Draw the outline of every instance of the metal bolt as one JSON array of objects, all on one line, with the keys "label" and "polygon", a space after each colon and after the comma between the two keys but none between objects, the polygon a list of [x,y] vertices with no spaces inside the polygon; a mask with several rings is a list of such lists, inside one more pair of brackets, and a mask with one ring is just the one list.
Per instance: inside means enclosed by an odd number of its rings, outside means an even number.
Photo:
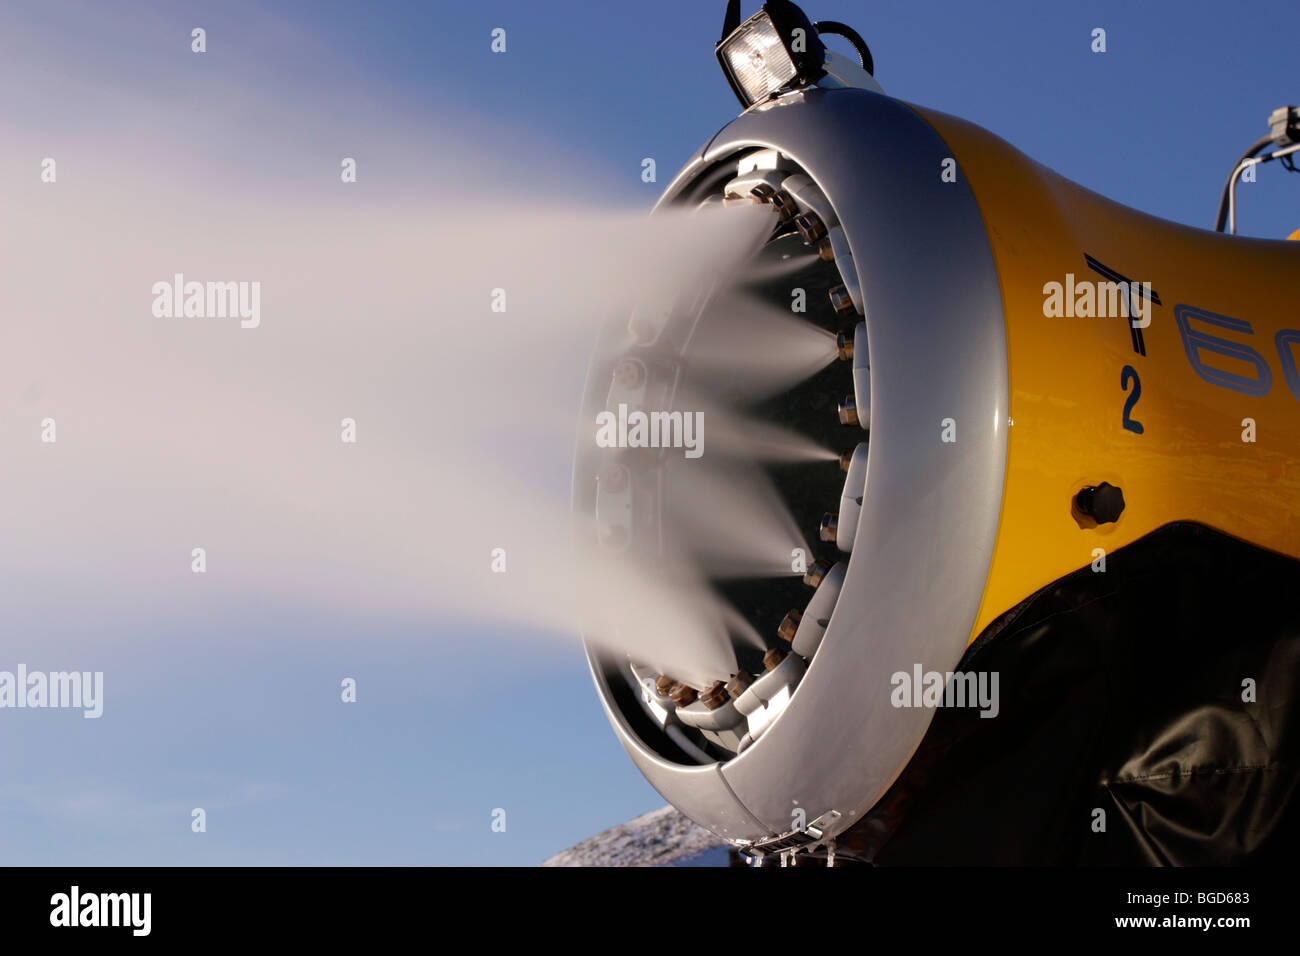
[{"label": "metal bolt", "polygon": [[625,358],[616,363],[613,373],[614,381],[622,387],[629,389],[636,388],[644,381],[645,369],[641,363],[633,359]]},{"label": "metal bolt", "polygon": [[1112,523],[1118,520],[1125,507],[1125,500],[1121,489],[1104,481],[1097,485],[1085,487],[1077,493],[1075,500],[1080,511],[1093,517],[1099,524]]}]

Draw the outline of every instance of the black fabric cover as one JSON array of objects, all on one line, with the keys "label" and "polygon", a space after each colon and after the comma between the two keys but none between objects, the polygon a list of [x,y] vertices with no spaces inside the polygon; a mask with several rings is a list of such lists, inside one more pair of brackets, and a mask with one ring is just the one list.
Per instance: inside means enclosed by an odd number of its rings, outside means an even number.
[{"label": "black fabric cover", "polygon": [[[1291,862],[1300,832],[1296,787],[1300,723],[1300,562],[1258,549],[1196,524],[1169,525],[1108,556],[1105,574],[1085,568],[1052,584],[994,622],[969,649],[960,670],[999,671],[1000,715],[982,720],[975,709],[939,709],[920,749],[886,796],[839,841],[840,852],[881,865],[1081,864],[1220,865]],[[1243,702],[1243,680],[1255,680],[1255,702]],[[1093,829],[1097,808],[1105,811],[1105,832]]]}]

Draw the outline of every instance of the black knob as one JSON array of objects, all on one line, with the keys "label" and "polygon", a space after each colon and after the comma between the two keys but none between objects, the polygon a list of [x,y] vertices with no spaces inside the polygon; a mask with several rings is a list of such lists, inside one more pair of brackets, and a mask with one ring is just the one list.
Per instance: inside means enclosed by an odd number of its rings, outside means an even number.
[{"label": "black knob", "polygon": [[1079,491],[1076,497],[1076,502],[1080,511],[1093,517],[1100,524],[1116,522],[1126,506],[1121,488],[1103,482],[1096,486],[1088,486]]}]

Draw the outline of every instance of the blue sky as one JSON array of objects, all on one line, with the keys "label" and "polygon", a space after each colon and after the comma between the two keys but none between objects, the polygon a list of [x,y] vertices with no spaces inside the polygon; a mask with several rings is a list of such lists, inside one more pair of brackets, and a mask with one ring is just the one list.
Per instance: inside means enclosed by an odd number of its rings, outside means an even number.
[{"label": "blue sky", "polygon": [[[1270,110],[1297,99],[1290,46],[1300,11],[1284,0],[1253,5],[1248,11],[1228,12],[1211,0],[1046,4],[1023,0],[998,0],[993,3],[825,0],[804,6],[813,19],[837,19],[855,26],[872,47],[879,80],[889,94],[983,124],[1050,168],[1112,198],[1166,218],[1198,225],[1211,224],[1226,169],[1264,131]],[[480,3],[468,11],[446,3],[388,3],[384,18],[359,20],[348,3],[278,5],[312,11],[311,28],[331,37],[339,56],[357,64],[411,110],[432,108],[450,96],[510,126],[559,137],[611,171],[631,197],[638,195],[640,158],[653,155],[671,170],[737,109],[713,56],[725,3],[682,0],[644,4]],[[1264,236],[1286,235],[1300,226],[1292,183],[1277,169],[1262,171],[1257,195],[1243,196],[1243,232]],[[508,29],[509,54],[492,58],[483,39],[497,25]],[[1090,32],[1099,26],[1107,30],[1107,53],[1091,53]]]},{"label": "blue sky", "polygon": [[[532,864],[582,838],[663,803],[627,760],[604,719],[579,647],[469,618],[436,621],[442,640],[428,640],[432,622],[408,611],[343,613],[300,594],[248,594],[236,605],[217,596],[158,594],[156,601],[81,589],[70,575],[38,600],[21,580],[0,581],[0,664],[112,670],[127,656],[135,664],[113,684],[102,720],[83,720],[77,712],[0,712],[0,860],[36,864]],[[54,140],[95,117],[61,82],[64,71],[99,70],[102,94],[145,105],[152,89],[180,85],[191,64],[185,39],[140,60],[139,44],[207,25],[212,52],[203,68],[221,72],[232,44],[256,61],[270,101],[283,89],[350,90],[342,121],[367,102],[422,130],[435,154],[447,121],[502,154],[554,145],[533,171],[539,187],[625,206],[646,208],[683,160],[738,110],[713,56],[724,2],[645,3],[437,3],[116,4],[111,28],[78,4],[13,2],[0,13],[0,60],[20,33],[45,45],[38,66],[0,93],[0,122]],[[1228,165],[1260,134],[1273,107],[1300,100],[1293,63],[1300,7],[1283,1],[1228,9],[1217,3],[825,2],[804,5],[812,18],[847,21],[868,39],[886,92],[981,124],[1063,175],[1118,201],[1173,220],[1208,227]],[[1300,179],[1270,167],[1241,195],[1242,232],[1278,238],[1300,227]],[[252,155],[197,142],[216,178],[252,166],[251,176],[274,176]],[[340,673],[358,678],[358,704],[339,706]],[[208,833],[190,833],[190,807],[208,809]],[[659,186],[640,182],[641,159],[657,158]],[[490,30],[507,30],[507,53],[490,53]],[[1089,52],[1092,28],[1107,30],[1107,53]],[[5,547],[17,561],[26,542],[6,532]],[[506,833],[492,832],[491,811],[507,810]],[[432,156],[392,157],[392,163],[439,164]],[[6,239],[21,240],[21,225],[5,222]],[[369,144],[382,169],[384,143]]]}]

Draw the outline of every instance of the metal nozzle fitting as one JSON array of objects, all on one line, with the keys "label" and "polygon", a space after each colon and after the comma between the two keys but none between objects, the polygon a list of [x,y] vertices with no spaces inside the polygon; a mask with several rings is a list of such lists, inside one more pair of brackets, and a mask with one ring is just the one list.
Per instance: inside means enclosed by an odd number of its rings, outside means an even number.
[{"label": "metal nozzle fitting", "polygon": [[826,262],[835,262],[835,256],[833,247],[829,238],[823,238],[818,245],[818,252],[821,259]]},{"label": "metal nozzle fitting", "polygon": [[854,314],[856,310],[846,286],[842,284],[832,288],[829,292],[830,301],[837,314],[845,316]]},{"label": "metal nozzle fitting", "polygon": [[826,236],[827,231],[825,225],[817,214],[812,212],[807,212],[796,217],[794,223],[805,243],[811,245]]},{"label": "metal nozzle fitting", "polygon": [[775,647],[768,650],[765,654],[763,660],[763,664],[766,671],[770,671],[774,670],[785,660],[788,655],[788,651],[779,647]]},{"label": "metal nozzle fitting", "polygon": [[831,562],[825,559],[819,559],[815,564],[808,569],[803,578],[805,584],[811,587],[815,588],[819,586],[832,566]]},{"label": "metal nozzle fitting", "polygon": [[779,214],[782,221],[788,221],[796,216],[798,212],[798,207],[796,202],[792,196],[784,190],[779,190],[772,196],[770,201]]},{"label": "metal nozzle fitting", "polygon": [[838,357],[842,360],[848,360],[852,359],[854,352],[854,339],[855,335],[853,331],[842,331],[837,336],[836,340]]},{"label": "metal nozzle fitting", "polygon": [[840,454],[839,459],[839,465],[842,471],[848,472],[852,463],[853,451],[845,451]]},{"label": "metal nozzle fitting", "polygon": [[838,404],[838,416],[841,424],[849,426],[854,426],[859,425],[859,419],[856,407],[856,402],[854,396],[847,396]]},{"label": "metal nozzle fitting", "polygon": [[753,683],[754,679],[747,671],[742,669],[726,683],[725,688],[728,695],[733,699],[739,698],[744,691]]},{"label": "metal nozzle fitting", "polygon": [[751,189],[749,196],[759,202],[767,202],[771,201],[776,192],[775,188],[766,183],[760,183]]},{"label": "metal nozzle fitting", "polygon": [[716,710],[726,704],[729,698],[723,681],[714,681],[700,694],[699,699],[706,709],[710,711]]},{"label": "metal nozzle fitting", "polygon": [[834,512],[827,512],[821,520],[819,533],[821,541],[828,543],[833,543],[837,540],[838,514]]},{"label": "metal nozzle fitting", "polygon": [[655,683],[655,690],[658,695],[662,697],[666,697],[670,695],[677,682],[672,678],[665,676],[659,676]]},{"label": "metal nozzle fitting", "polygon": [[694,702],[697,698],[697,693],[695,689],[683,683],[675,682],[669,694],[674,704],[679,707],[685,707]]},{"label": "metal nozzle fitting", "polygon": [[802,611],[798,609],[792,609],[784,617],[777,630],[778,637],[788,642],[792,642],[802,617]]}]

